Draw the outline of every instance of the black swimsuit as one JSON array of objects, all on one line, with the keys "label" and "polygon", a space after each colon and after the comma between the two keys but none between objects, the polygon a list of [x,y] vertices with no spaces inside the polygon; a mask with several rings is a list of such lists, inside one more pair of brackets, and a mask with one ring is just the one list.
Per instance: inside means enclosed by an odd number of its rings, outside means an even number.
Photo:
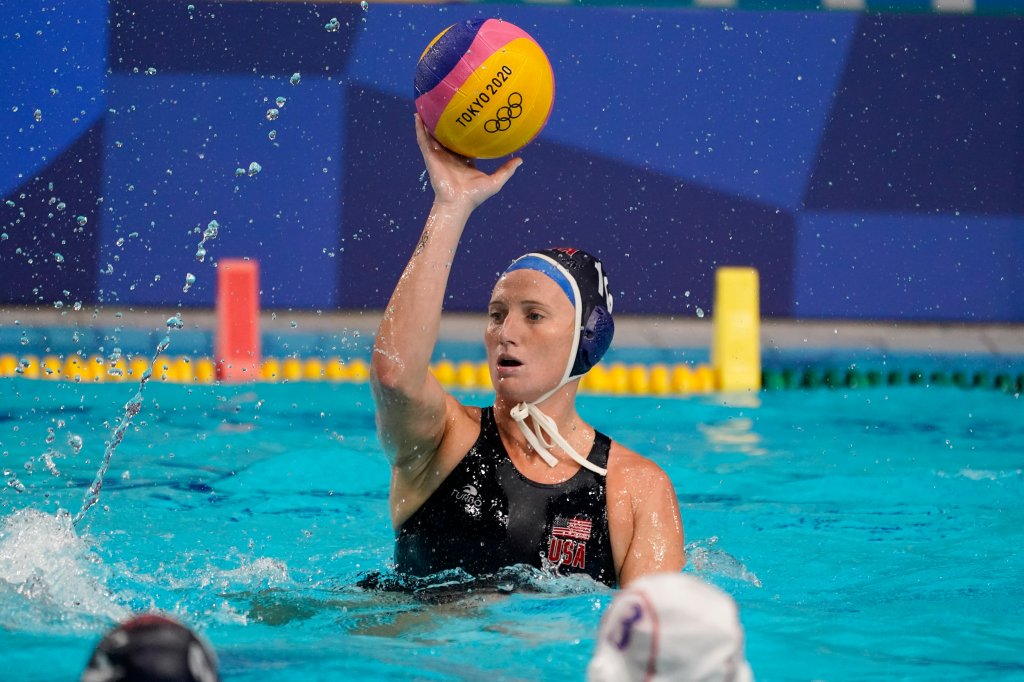
[{"label": "black swimsuit", "polygon": [[[473,576],[490,575],[507,566],[524,564],[540,568],[554,566],[559,574],[584,573],[612,587],[618,583],[610,543],[605,478],[583,467],[564,483],[544,484],[531,481],[516,469],[502,443],[491,407],[481,412],[481,432],[473,447],[428,499],[396,532],[395,556],[397,572],[408,575],[424,576],[459,567]],[[606,468],[611,440],[598,432],[587,460]]]}]

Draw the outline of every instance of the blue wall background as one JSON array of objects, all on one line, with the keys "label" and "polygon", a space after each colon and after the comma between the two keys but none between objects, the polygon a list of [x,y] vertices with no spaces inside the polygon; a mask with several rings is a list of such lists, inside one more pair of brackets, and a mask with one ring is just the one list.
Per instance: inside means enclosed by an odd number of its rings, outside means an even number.
[{"label": "blue wall background", "polygon": [[[427,40],[452,22],[483,15],[499,16],[525,28],[545,47],[556,71],[555,112],[540,138],[521,153],[526,163],[503,193],[477,211],[456,261],[448,310],[482,310],[496,274],[525,249],[569,242],[600,254],[608,264],[619,313],[688,315],[710,308],[715,267],[750,264],[761,270],[763,314],[778,317],[1024,322],[1024,72],[1024,21],[1019,17],[507,5],[434,5],[250,3],[79,0],[56,9],[4,5],[0,12],[0,86],[8,96],[0,112],[0,302],[11,304],[213,305],[216,261],[243,255],[260,260],[264,308],[381,309],[415,242],[431,200],[412,131],[412,73]],[[214,218],[222,225],[202,264],[194,258],[201,231]],[[288,98],[276,122],[264,116],[279,95]],[[263,167],[259,175],[235,177],[254,160]],[[186,272],[196,274],[196,286],[183,293]],[[323,30],[332,16],[341,22],[337,33]]]}]

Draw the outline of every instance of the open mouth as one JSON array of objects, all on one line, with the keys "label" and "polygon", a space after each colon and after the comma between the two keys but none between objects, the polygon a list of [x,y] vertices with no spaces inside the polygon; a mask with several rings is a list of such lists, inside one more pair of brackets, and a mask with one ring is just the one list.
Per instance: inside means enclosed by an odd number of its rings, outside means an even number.
[{"label": "open mouth", "polygon": [[507,357],[502,357],[498,359],[497,364],[500,367],[517,367],[522,365],[522,362],[513,358]]}]

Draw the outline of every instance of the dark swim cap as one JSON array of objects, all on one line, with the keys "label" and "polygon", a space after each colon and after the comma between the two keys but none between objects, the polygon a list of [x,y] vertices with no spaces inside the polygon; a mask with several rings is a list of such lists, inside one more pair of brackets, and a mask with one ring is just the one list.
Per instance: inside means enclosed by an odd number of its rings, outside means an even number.
[{"label": "dark swim cap", "polygon": [[613,298],[608,286],[608,279],[600,259],[582,250],[566,247],[556,247],[529,253],[517,259],[506,269],[506,273],[523,269],[535,270],[548,276],[559,285],[566,294],[576,311],[576,333],[574,339],[574,352],[570,354],[569,364],[562,383],[584,374],[599,362],[610,346],[614,332],[614,323],[612,318]]},{"label": "dark swim cap", "polygon": [[189,629],[176,621],[158,614],[146,614],[133,617],[107,633],[97,646],[81,678],[81,682],[214,682],[219,681],[216,657],[210,648]]}]

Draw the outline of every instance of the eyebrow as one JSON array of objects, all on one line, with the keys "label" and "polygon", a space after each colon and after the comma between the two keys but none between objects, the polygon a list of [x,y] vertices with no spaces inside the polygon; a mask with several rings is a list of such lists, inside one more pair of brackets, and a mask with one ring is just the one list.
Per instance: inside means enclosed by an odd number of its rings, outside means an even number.
[{"label": "eyebrow", "polygon": [[[545,303],[530,299],[519,301],[514,305],[523,306],[535,306],[547,308],[552,307],[550,303]],[[491,300],[488,305],[489,307],[496,305],[509,306],[504,300]]]}]

